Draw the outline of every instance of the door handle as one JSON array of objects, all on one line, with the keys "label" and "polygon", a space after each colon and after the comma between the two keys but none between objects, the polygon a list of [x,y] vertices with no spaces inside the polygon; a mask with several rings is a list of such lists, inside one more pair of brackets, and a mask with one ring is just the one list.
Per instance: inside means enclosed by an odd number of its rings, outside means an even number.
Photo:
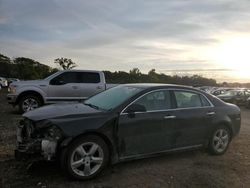
[{"label": "door handle", "polygon": [[97,89],[102,89],[102,86],[97,86]]},{"label": "door handle", "polygon": [[173,115],[167,115],[169,116],[164,116],[164,119],[175,119],[177,117]]},{"label": "door handle", "polygon": [[73,89],[78,89],[78,87],[76,86],[72,86]]},{"label": "door handle", "polygon": [[215,114],[215,112],[207,112],[207,115],[210,116]]}]

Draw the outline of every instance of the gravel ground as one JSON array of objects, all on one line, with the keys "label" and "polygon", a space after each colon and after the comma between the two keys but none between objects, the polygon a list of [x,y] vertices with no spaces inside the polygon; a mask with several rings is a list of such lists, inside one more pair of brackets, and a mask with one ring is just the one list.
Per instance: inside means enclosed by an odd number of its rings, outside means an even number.
[{"label": "gravel ground", "polygon": [[165,187],[185,187],[189,188],[202,187],[250,187],[250,152],[249,148],[250,138],[250,110],[242,108],[242,126],[240,134],[233,140],[227,152],[222,156],[212,156],[201,150],[170,154],[159,157],[133,161],[133,162],[122,163],[108,168],[97,178],[93,180],[85,182],[73,181],[64,176],[57,164],[45,162],[37,162],[30,166],[24,162],[18,162],[14,160],[13,152],[15,145],[15,127],[21,116],[17,113],[17,109],[13,109],[7,102],[5,98],[6,94],[6,88],[0,91],[0,187],[39,187],[43,188],[52,187],[61,187],[65,188],[72,187],[110,188],[123,187]]}]

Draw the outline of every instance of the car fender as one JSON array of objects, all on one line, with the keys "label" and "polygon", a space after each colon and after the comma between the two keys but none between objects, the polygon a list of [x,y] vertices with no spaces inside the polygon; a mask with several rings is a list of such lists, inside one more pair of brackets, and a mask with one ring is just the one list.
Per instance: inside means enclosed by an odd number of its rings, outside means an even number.
[{"label": "car fender", "polygon": [[40,88],[36,86],[21,86],[21,87],[17,89],[17,97],[18,95],[17,100],[18,102],[19,96],[21,96],[23,93],[28,92],[35,92],[41,95],[42,98],[44,102],[45,102],[45,101],[47,94]]}]

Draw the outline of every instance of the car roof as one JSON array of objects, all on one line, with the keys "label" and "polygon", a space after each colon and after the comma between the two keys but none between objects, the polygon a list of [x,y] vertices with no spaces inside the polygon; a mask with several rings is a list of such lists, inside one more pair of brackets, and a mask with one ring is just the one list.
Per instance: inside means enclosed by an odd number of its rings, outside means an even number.
[{"label": "car roof", "polygon": [[69,70],[61,70],[58,72],[89,72],[98,73],[102,73],[102,71],[94,70],[84,70],[76,69],[73,69]]},{"label": "car roof", "polygon": [[154,83],[134,83],[132,84],[121,84],[124,86],[136,87],[141,88],[150,89],[154,89],[169,88],[185,89],[191,89],[197,91],[201,91],[197,89],[196,89],[191,86],[178,85],[174,84],[170,84]]}]

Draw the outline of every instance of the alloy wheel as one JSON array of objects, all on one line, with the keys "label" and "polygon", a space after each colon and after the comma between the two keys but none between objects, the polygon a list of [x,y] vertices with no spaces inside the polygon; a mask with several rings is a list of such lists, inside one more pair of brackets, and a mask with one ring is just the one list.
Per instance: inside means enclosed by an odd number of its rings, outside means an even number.
[{"label": "alloy wheel", "polygon": [[28,98],[24,100],[22,104],[22,108],[24,112],[30,111],[34,109],[39,107],[38,101],[32,98]]},{"label": "alloy wheel", "polygon": [[85,177],[90,176],[96,172],[101,168],[104,158],[104,153],[102,149],[97,143],[92,142],[88,142],[82,144],[77,147],[76,147],[71,156],[70,165],[73,172],[80,176]]},{"label": "alloy wheel", "polygon": [[229,134],[227,130],[223,129],[218,129],[215,133],[213,137],[213,143],[212,143],[215,150],[219,153],[225,152],[224,151],[224,149],[225,151],[229,143]]}]

